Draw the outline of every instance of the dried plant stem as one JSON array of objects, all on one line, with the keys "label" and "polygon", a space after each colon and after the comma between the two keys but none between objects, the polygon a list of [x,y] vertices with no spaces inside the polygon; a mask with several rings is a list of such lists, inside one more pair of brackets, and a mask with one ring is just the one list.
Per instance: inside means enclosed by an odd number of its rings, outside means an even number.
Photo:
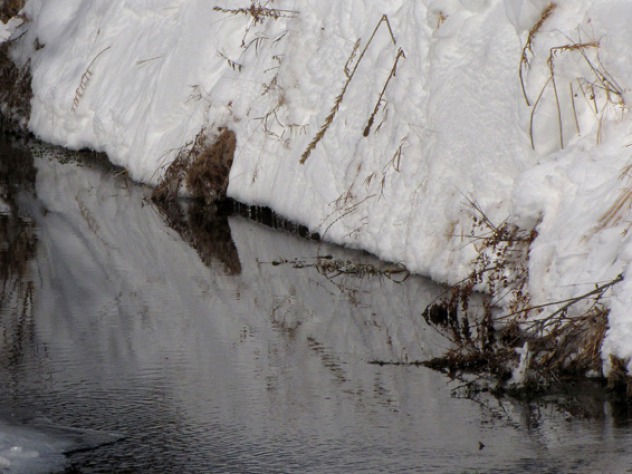
[{"label": "dried plant stem", "polygon": [[72,111],[75,112],[84,94],[92,75],[92,67],[100,56],[112,47],[110,45],[99,52],[92,60],[81,77],[79,85],[75,91],[75,95],[73,101]]},{"label": "dried plant stem", "polygon": [[552,48],[547,62],[549,66],[551,82],[553,89],[557,112],[558,126],[559,132],[560,148],[564,150],[564,144],[563,127],[562,116],[559,98],[555,77],[554,68],[553,56],[553,52],[554,48]]},{"label": "dried plant stem", "polygon": [[519,77],[523,95],[526,102],[527,106],[531,106],[526,89],[523,70],[529,66],[529,62],[527,52],[532,52],[532,45],[535,37],[542,27],[546,20],[550,17],[557,6],[555,3],[551,2],[545,8],[542,12],[537,22],[531,28],[528,33],[527,39],[523,47],[521,57],[519,68]]},{"label": "dried plant stem", "polygon": [[[576,78],[579,89],[594,113],[598,123],[597,136],[597,143],[601,142],[603,123],[608,106],[613,107],[621,107],[625,105],[622,89],[608,73],[599,59],[598,49],[600,45],[598,41],[591,41],[566,44],[550,48],[547,63],[549,70],[549,75],[538,96],[531,110],[529,129],[531,145],[535,150],[534,129],[534,119],[537,107],[549,85],[552,85],[559,132],[559,141],[561,149],[565,147],[563,111],[560,100],[560,92],[558,88],[558,78],[555,71],[555,62],[561,53],[579,52],[584,64],[589,68],[590,72],[585,73],[589,76],[594,75],[595,79],[583,77]],[[575,96],[575,90],[571,81],[569,81],[570,98],[574,122],[578,135],[581,131]],[[596,59],[588,56],[587,50],[595,51]],[[598,98],[603,98],[601,105],[598,101],[597,93],[602,93]]]},{"label": "dried plant stem", "polygon": [[347,79],[340,94],[336,98],[333,106],[325,121],[306,149],[301,156],[300,164],[304,164],[318,144],[325,135],[329,127],[333,121],[339,109],[345,94],[363,58],[382,24],[386,24],[393,44],[396,45],[396,41],[389,21],[387,15],[382,15],[365,46],[359,56],[350,74],[347,68],[351,60],[355,55],[357,51],[357,46],[355,46],[350,56],[345,65],[345,73]]},{"label": "dried plant stem", "polygon": [[346,216],[352,213],[360,206],[371,198],[375,197],[376,194],[370,194],[360,201],[349,206],[336,218],[326,227],[321,236],[323,239],[332,226]]},{"label": "dried plant stem", "polygon": [[622,212],[625,206],[629,207],[632,203],[632,189],[625,189],[619,196],[614,203],[603,216],[599,219],[599,228],[603,229],[612,225],[620,221]]},{"label": "dried plant stem", "polygon": [[[556,310],[542,319],[535,320],[530,322],[530,329],[536,329],[540,332],[552,324],[558,323],[561,319],[566,319],[566,313],[571,306],[596,296],[596,302],[601,298],[608,289],[621,282],[624,280],[623,274],[619,274],[613,279],[601,285],[595,285],[594,289],[576,297],[565,300],[538,306],[543,307],[564,303],[561,307]],[[530,307],[522,311],[530,311],[536,307]]]},{"label": "dried plant stem", "polygon": [[575,95],[572,82],[569,82],[569,89],[570,97],[572,105],[573,112],[576,129],[578,136],[581,132],[578,118],[575,100]]},{"label": "dried plant stem", "polygon": [[253,2],[249,8],[241,8],[229,9],[216,6],[212,10],[235,15],[242,14],[248,15],[253,18],[255,23],[262,21],[263,18],[271,18],[275,19],[284,18],[292,18],[298,15],[298,11],[280,9],[266,8],[256,4]]},{"label": "dried plant stem", "polygon": [[400,48],[399,48],[391,70],[387,79],[379,96],[373,111],[368,121],[363,133],[363,136],[366,137],[369,135],[371,127],[373,124],[375,116],[379,110],[381,104],[385,93],[391,79],[396,76],[396,71],[399,60],[406,57],[404,51]]}]

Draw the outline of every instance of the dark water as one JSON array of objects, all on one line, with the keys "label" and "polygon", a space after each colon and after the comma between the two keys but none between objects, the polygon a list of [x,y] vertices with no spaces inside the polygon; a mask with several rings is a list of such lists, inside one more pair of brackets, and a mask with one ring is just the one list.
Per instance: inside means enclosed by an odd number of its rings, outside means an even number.
[{"label": "dark water", "polygon": [[534,403],[479,397],[476,401],[453,396],[460,383],[423,367],[372,365],[368,361],[413,361],[441,354],[450,344],[424,322],[420,312],[445,290],[425,279],[412,277],[398,283],[382,275],[335,274],[313,266],[319,256],[381,265],[367,257],[277,231],[240,217],[201,217],[195,209],[159,211],[145,199],[149,192],[96,160],[38,146],[16,150],[3,143],[0,156],[0,411],[43,417],[59,425],[121,434],[125,439],[93,450],[68,454],[68,473],[351,473],[355,472],[484,473],[632,473],[632,428],[627,410],[587,383]]}]

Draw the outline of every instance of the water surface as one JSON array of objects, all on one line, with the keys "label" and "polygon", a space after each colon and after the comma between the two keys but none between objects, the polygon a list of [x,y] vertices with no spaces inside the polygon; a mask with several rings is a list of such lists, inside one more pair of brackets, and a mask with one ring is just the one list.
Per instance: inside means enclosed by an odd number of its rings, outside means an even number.
[{"label": "water surface", "polygon": [[424,278],[411,277],[399,282],[385,276],[326,273],[313,265],[324,257],[383,265],[367,256],[280,232],[241,217],[202,216],[190,207],[160,211],[146,200],[150,190],[134,184],[97,158],[69,154],[38,145],[13,149],[4,143],[0,149],[0,408],[4,411],[42,417],[60,425],[123,435],[125,439],[97,449],[68,455],[68,472],[167,473],[331,473],[338,472],[503,473],[632,472],[632,432],[627,411],[592,386],[578,385],[574,390],[531,403],[481,397],[475,401],[453,395],[460,382],[420,366],[376,366],[369,361],[420,361],[441,354],[450,343],[422,320],[421,311],[446,290]]}]

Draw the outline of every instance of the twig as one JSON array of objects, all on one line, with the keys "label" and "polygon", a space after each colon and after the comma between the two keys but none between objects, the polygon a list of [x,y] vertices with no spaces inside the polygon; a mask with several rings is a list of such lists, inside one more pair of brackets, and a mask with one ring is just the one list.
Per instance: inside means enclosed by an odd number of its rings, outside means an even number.
[{"label": "twig", "polygon": [[371,127],[374,121],[375,116],[379,110],[384,95],[391,79],[391,78],[395,77],[396,73],[397,64],[401,58],[406,58],[404,51],[400,48],[399,48],[393,65],[388,77],[379,96],[373,111],[368,121],[363,133],[363,136],[366,137],[369,135]]}]

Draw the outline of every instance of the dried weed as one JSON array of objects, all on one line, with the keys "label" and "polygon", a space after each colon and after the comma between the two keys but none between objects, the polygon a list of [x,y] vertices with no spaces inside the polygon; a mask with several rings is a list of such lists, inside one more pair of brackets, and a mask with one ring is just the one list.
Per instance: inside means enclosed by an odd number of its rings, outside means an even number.
[{"label": "dried weed", "polygon": [[198,134],[192,144],[180,150],[179,154],[166,171],[163,179],[153,192],[152,199],[158,202],[163,202],[174,200],[179,196],[183,184],[194,199],[202,199],[209,204],[225,198],[229,182],[229,176],[236,146],[236,136],[234,132],[226,128],[218,128],[218,135],[209,135],[208,130],[204,129]]},{"label": "dried weed", "polygon": [[104,53],[112,47],[110,45],[99,52],[91,61],[82,75],[74,96],[73,101],[72,111],[75,112],[80,102],[93,75],[92,68],[99,57]]},{"label": "dried weed", "polygon": [[555,3],[551,2],[545,7],[537,21],[531,28],[528,33],[527,39],[523,47],[521,57],[519,68],[519,77],[524,98],[528,106],[531,105],[526,89],[524,77],[524,70],[529,68],[529,53],[533,54],[532,48],[535,37],[541,29],[544,24],[552,14],[557,7]]},{"label": "dried weed", "polygon": [[[555,383],[563,374],[583,375],[589,372],[602,373],[601,345],[607,328],[608,311],[603,299],[611,288],[624,280],[621,275],[571,299],[532,306],[527,289],[529,248],[538,233],[520,230],[506,222],[494,225],[475,201],[470,201],[470,212],[473,222],[473,238],[478,250],[478,255],[474,262],[474,269],[466,280],[451,290],[449,296],[427,307],[422,314],[425,320],[448,338],[455,345],[443,356],[431,361],[427,365],[459,373],[470,372],[485,373],[495,378],[500,387],[510,379],[514,370],[523,362],[526,376],[524,383],[530,387]],[[474,288],[485,288],[480,307],[473,307]],[[507,314],[498,315],[498,307],[501,303],[510,310]],[[571,315],[571,308],[580,308]]]},{"label": "dried weed", "polygon": [[245,15],[249,16],[253,19],[254,25],[266,19],[293,18],[298,15],[299,11],[270,8],[261,5],[261,1],[251,0],[251,6],[247,8],[225,8],[216,6],[212,10],[225,13],[232,15]]},{"label": "dried weed", "polygon": [[[17,38],[7,41],[0,45],[0,115],[2,128],[19,132],[26,132],[31,112],[31,101],[32,97],[30,59],[23,65],[15,64],[10,55],[11,48],[18,42],[24,40],[22,36],[18,36]],[[24,3],[23,1],[10,1],[3,4],[0,14],[12,17],[21,9]]]},{"label": "dried weed", "polygon": [[0,4],[0,21],[5,23],[9,20],[17,15],[24,6],[27,0],[3,0]]},{"label": "dried weed", "polygon": [[[624,111],[625,105],[623,91],[621,87],[604,66],[599,55],[600,42],[595,40],[582,41],[581,37],[577,42],[568,37],[569,43],[557,46],[551,47],[547,59],[548,77],[532,106],[529,124],[529,133],[532,149],[536,148],[534,133],[535,118],[539,105],[547,94],[548,90],[552,89],[554,103],[557,117],[560,149],[564,149],[566,141],[564,135],[565,112],[562,103],[562,90],[558,84],[560,79],[556,73],[556,62],[563,58],[567,58],[571,55],[579,55],[577,77],[568,79],[569,105],[572,111],[573,121],[577,135],[581,133],[578,109],[576,98],[581,94],[585,100],[585,104],[593,113],[598,124],[596,138],[597,143],[601,143],[604,118],[612,111]],[[527,105],[532,105],[527,96],[523,72],[529,65],[525,51],[530,50],[532,38],[531,34],[524,49],[520,65],[520,80]],[[550,11],[544,19],[550,17]],[[539,22],[538,29],[543,22]]]},{"label": "dried weed", "polygon": [[[377,33],[382,25],[386,25],[393,45],[398,45],[394,35],[387,15],[383,15],[378,22],[375,27],[365,46],[358,57],[353,68],[349,71],[350,64],[353,62],[359,47],[359,42],[356,42],[348,59],[345,64],[344,72],[347,79],[341,91],[334,101],[334,104],[324,122],[301,156],[300,163],[304,164],[318,144],[324,137],[339,110],[349,86],[360,64]],[[385,89],[391,77],[395,75],[397,63],[401,57],[405,57],[403,50],[400,49],[391,73],[384,88]],[[368,130],[371,127],[365,128],[366,135],[368,135]],[[376,109],[379,107],[379,100]]]}]

